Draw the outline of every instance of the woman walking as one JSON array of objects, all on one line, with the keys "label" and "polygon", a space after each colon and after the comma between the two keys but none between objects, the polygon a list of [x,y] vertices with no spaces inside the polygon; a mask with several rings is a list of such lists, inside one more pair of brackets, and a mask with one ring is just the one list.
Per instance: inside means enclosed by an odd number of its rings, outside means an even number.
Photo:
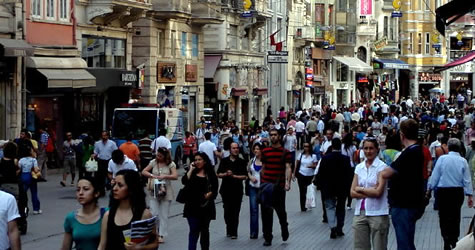
[{"label": "woman walking", "polygon": [[257,197],[260,185],[260,174],[262,167],[261,155],[261,151],[263,148],[260,143],[255,143],[252,148],[254,156],[255,155],[248,166],[248,173],[250,189],[249,191],[250,213],[251,218],[250,223],[250,239],[257,239],[259,230],[259,204],[257,200]]},{"label": "woman walking", "polygon": [[98,201],[100,194],[99,187],[96,181],[90,177],[81,177],[77,183],[76,194],[76,198],[81,207],[78,209],[69,213],[66,217],[64,223],[64,229],[65,231],[61,250],[71,250],[74,242],[76,250],[96,250],[100,241],[102,219],[107,209],[98,207]]},{"label": "woman walking", "polygon": [[311,184],[316,166],[317,160],[316,156],[312,153],[313,151],[309,143],[305,142],[303,145],[303,152],[297,157],[296,166],[293,173],[294,181],[296,177],[297,179],[299,188],[300,196],[299,195],[300,201],[300,207],[302,212],[308,211],[305,205],[306,201],[307,186]]},{"label": "woman walking", "polygon": [[23,186],[23,192],[27,192],[30,188],[33,208],[33,214],[37,215],[42,213],[42,210],[40,210],[40,202],[38,197],[37,180],[40,175],[40,171],[37,160],[33,156],[34,152],[31,151],[29,156],[21,158],[18,163],[21,170],[21,174],[20,176],[21,182]]},{"label": "woman walking", "polygon": [[216,219],[216,210],[214,201],[218,193],[218,180],[213,167],[206,153],[198,152],[195,156],[195,160],[186,175],[183,176],[182,181],[186,195],[186,199],[183,216],[187,218],[190,229],[188,243],[188,249],[191,250],[197,249],[197,242],[200,237],[201,249],[205,250],[210,248],[209,245],[209,229],[210,221]]},{"label": "woman walking", "polygon": [[386,181],[380,173],[388,166],[377,157],[379,149],[379,146],[376,139],[367,139],[363,141],[363,148],[366,159],[356,166],[355,173],[351,188],[351,196],[357,199],[355,210],[355,215],[353,219],[354,239],[354,249],[359,250],[366,250],[375,249],[382,250],[387,249],[387,245],[389,228],[389,211],[387,195],[387,188]]},{"label": "woman walking", "polygon": [[[168,237],[168,220],[171,202],[174,197],[174,192],[171,183],[172,180],[177,180],[178,176],[175,163],[171,159],[170,152],[165,148],[159,148],[156,153],[156,159],[152,160],[146,168],[142,171],[142,175],[149,178],[149,182],[148,189],[152,193],[149,197],[151,213],[154,215],[158,215],[159,224],[159,243],[164,243],[164,237]],[[154,185],[156,179],[160,182],[164,182],[164,187],[161,187],[163,192],[158,193],[154,191]]]},{"label": "woman walking", "polygon": [[[354,145],[352,133],[348,133],[343,139],[342,143],[341,152],[343,155],[348,156],[350,160],[350,164],[353,170],[352,173],[354,174],[355,167],[354,156],[354,155],[357,150],[356,146]],[[350,210],[351,208],[352,198],[350,194],[347,199],[347,209]]]}]

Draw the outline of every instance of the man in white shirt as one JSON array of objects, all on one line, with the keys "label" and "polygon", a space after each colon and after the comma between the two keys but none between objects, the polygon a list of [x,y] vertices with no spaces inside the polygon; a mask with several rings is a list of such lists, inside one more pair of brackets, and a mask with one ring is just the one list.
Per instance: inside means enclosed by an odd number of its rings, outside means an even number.
[{"label": "man in white shirt", "polygon": [[207,154],[210,160],[212,165],[215,166],[215,156],[219,157],[220,155],[220,153],[218,152],[216,147],[215,144],[210,141],[211,135],[209,132],[207,132],[203,135],[205,136],[205,141],[199,145],[199,149],[198,150],[199,152],[203,152]]},{"label": "man in white shirt", "polygon": [[109,161],[108,166],[108,175],[109,179],[113,181],[117,173],[121,170],[129,169],[131,170],[138,171],[138,170],[134,162],[126,156],[124,154],[121,150],[114,150],[112,154],[112,159]]},{"label": "man in white shirt", "polygon": [[14,196],[5,192],[0,190],[0,249],[6,249],[17,250],[21,249],[20,233],[17,226],[16,219],[20,217],[17,204]]},{"label": "man in white shirt", "polygon": [[296,124],[295,127],[296,134],[297,140],[297,149],[301,149],[303,145],[303,138],[304,134],[303,133],[305,129],[305,125],[302,120],[303,119],[299,119]]},{"label": "man in white shirt", "polygon": [[196,132],[195,136],[197,140],[198,144],[199,145],[205,141],[205,134],[207,131],[206,126],[207,126],[205,122],[201,123],[201,127],[196,130]]},{"label": "man in white shirt", "polygon": [[388,115],[389,109],[389,105],[387,103],[383,103],[381,106],[381,111],[384,117],[386,117]]},{"label": "man in white shirt", "polygon": [[328,150],[331,146],[332,144],[332,140],[334,136],[334,131],[331,129],[327,129],[326,131],[326,135],[325,140],[320,149],[322,156],[326,154]]},{"label": "man in white shirt", "polygon": [[317,130],[318,130],[320,134],[323,134],[324,129],[325,125],[322,119],[323,118],[318,118],[317,126]]},{"label": "man in white shirt", "polygon": [[166,129],[162,128],[159,132],[159,137],[155,138],[151,145],[152,153],[154,156],[159,147],[160,148],[162,147],[164,148],[168,148],[166,149],[171,150],[171,143],[169,139],[165,137],[166,135]]}]

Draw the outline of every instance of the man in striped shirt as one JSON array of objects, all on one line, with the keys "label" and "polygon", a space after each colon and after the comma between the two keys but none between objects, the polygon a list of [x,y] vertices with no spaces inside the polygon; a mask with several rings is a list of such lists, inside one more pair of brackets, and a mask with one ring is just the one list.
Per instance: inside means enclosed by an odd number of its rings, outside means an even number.
[{"label": "man in striped shirt", "polygon": [[287,214],[285,208],[285,192],[290,190],[291,178],[291,155],[280,143],[281,139],[277,129],[270,129],[270,136],[271,146],[264,149],[263,148],[262,155],[263,168],[261,174],[261,188],[275,185],[275,188],[272,189],[271,200],[267,202],[261,200],[261,208],[264,239],[265,239],[264,246],[270,246],[272,241],[273,210],[276,211],[281,227],[281,232],[283,241],[287,240],[289,236],[287,218]]}]

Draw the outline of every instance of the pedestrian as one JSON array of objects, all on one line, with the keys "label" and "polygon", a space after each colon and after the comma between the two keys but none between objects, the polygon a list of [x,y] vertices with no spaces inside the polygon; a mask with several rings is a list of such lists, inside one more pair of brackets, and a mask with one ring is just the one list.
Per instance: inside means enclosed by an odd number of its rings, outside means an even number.
[{"label": "pedestrian", "polygon": [[18,229],[17,223],[17,219],[20,218],[20,214],[19,214],[16,201],[14,196],[10,194],[0,190],[0,200],[3,202],[0,202],[0,249],[21,250],[21,244],[20,233]]},{"label": "pedestrian", "polygon": [[126,138],[126,142],[122,143],[119,148],[126,156],[134,162],[138,169],[141,165],[140,164],[140,151],[137,145],[132,141],[134,138],[134,134],[131,132],[127,134]]},{"label": "pedestrian", "polygon": [[299,118],[295,125],[295,129],[297,141],[297,150],[298,150],[302,149],[304,138],[305,127],[305,123],[303,122],[303,118]]},{"label": "pedestrian", "polygon": [[117,149],[112,152],[112,156],[108,163],[108,178],[111,183],[113,183],[115,178],[117,174],[120,170],[129,169],[129,170],[138,171],[138,170],[134,162],[125,155],[124,154],[120,149]]},{"label": "pedestrian", "polygon": [[197,151],[197,142],[195,136],[190,133],[192,132],[186,131],[185,134],[184,142],[183,149],[184,147],[183,156],[184,154],[183,163],[188,166],[188,160],[189,158],[189,163],[190,165],[193,161],[194,160],[193,157],[196,153]]},{"label": "pedestrian", "polygon": [[257,239],[259,230],[259,203],[257,198],[260,185],[261,173],[262,167],[261,152],[263,148],[261,143],[255,143],[252,148],[254,157],[250,162],[248,166],[249,188],[250,215],[250,239]]},{"label": "pedestrian", "polygon": [[390,213],[396,236],[398,250],[411,250],[416,249],[414,243],[415,228],[417,220],[422,217],[424,212],[426,203],[425,198],[425,192],[423,172],[423,166],[424,158],[421,146],[417,144],[418,131],[419,125],[414,119],[407,119],[401,123],[399,132],[401,141],[405,148],[397,159],[387,168],[381,173],[385,179],[390,179],[389,186],[388,200],[391,207]]},{"label": "pedestrian", "polygon": [[292,168],[294,165],[296,157],[297,141],[296,135],[294,134],[293,127],[289,127],[287,130],[287,134],[283,136],[283,141],[284,147],[286,150],[290,152],[292,161]]},{"label": "pedestrian", "polygon": [[97,249],[100,241],[102,219],[106,211],[106,208],[102,208],[98,205],[98,201],[100,194],[100,189],[96,180],[89,176],[87,177],[80,177],[77,184],[76,193],[76,200],[81,206],[80,208],[67,214],[64,221],[64,235],[61,250],[71,250],[74,242],[76,250],[90,250]]},{"label": "pedestrian", "polygon": [[94,153],[94,149],[93,140],[90,136],[85,136],[82,141],[82,146],[81,144],[83,155],[82,153],[81,166],[79,169],[79,178],[81,178],[84,176],[92,176],[92,173],[88,172],[85,171],[85,166],[87,161],[91,159],[91,157]]},{"label": "pedestrian", "polygon": [[[23,157],[27,157],[31,155],[31,152],[33,148],[32,142],[29,139],[28,141],[27,134],[30,132],[26,129],[22,129],[20,133],[20,136],[13,141],[18,145],[18,150],[17,159],[19,159]],[[42,149],[43,148],[39,148],[38,151],[37,155],[37,159],[40,160],[40,153]]]},{"label": "pedestrian", "polygon": [[20,169],[18,165],[18,160],[16,159],[17,153],[17,145],[12,142],[8,142],[4,144],[4,152],[3,157],[0,158],[0,189],[15,196],[15,197],[19,197],[19,179]]},{"label": "pedestrian", "polygon": [[206,126],[207,128],[207,124],[205,122],[201,122],[200,126],[196,131],[195,135],[197,140],[198,146],[205,141],[205,134],[207,131]]},{"label": "pedestrian", "polygon": [[109,139],[109,132],[105,130],[101,134],[101,140],[95,142],[94,147],[94,152],[93,156],[98,162],[98,170],[95,174],[95,178],[97,178],[99,184],[101,189],[101,197],[105,196],[105,192],[106,180],[108,168],[109,161],[112,156],[112,152],[117,149],[116,143]]},{"label": "pedestrian", "polygon": [[299,188],[299,197],[301,213],[307,211],[306,204],[306,200],[307,188],[312,182],[314,176],[314,172],[316,167],[317,161],[316,155],[313,154],[311,146],[309,142],[305,142],[303,145],[303,151],[298,155],[297,159],[293,173],[293,180],[297,179]]},{"label": "pedestrian", "polygon": [[[44,127],[40,127],[39,130],[40,138],[38,148],[37,158],[38,162],[38,166],[40,170],[42,175],[41,179],[46,180],[47,168],[48,162],[50,158],[51,160],[51,155],[54,150],[53,141],[50,137],[50,136]],[[24,154],[29,156],[29,152],[28,154],[26,154],[26,150]],[[26,133],[28,132],[27,130]]]},{"label": "pedestrian", "polygon": [[239,217],[243,194],[243,186],[242,182],[247,178],[247,172],[246,170],[247,162],[239,157],[239,145],[234,141],[230,146],[230,156],[222,159],[217,170],[217,176],[222,179],[221,186],[219,192],[221,195],[223,203],[224,214],[224,218],[226,225],[226,236],[232,239],[237,239],[238,231]]},{"label": "pedestrian", "polygon": [[380,173],[388,166],[378,158],[379,145],[376,139],[365,139],[363,143],[363,148],[366,160],[356,166],[353,180],[351,188],[351,196],[356,199],[355,216],[353,217],[354,245],[354,250],[362,250],[371,249],[371,245],[375,249],[387,249],[388,236],[389,230],[389,209],[387,195],[387,185],[385,180]]},{"label": "pedestrian", "polygon": [[280,143],[281,139],[277,130],[273,129],[270,132],[271,146],[267,147],[262,150],[262,157],[263,167],[261,174],[260,196],[263,231],[265,243],[262,245],[267,246],[271,246],[273,237],[272,233],[273,217],[273,211],[275,210],[277,214],[281,228],[281,232],[282,240],[286,242],[289,237],[287,215],[285,205],[285,201],[286,191],[290,191],[291,179],[291,155]]},{"label": "pedestrian", "polygon": [[166,134],[167,132],[165,128],[161,128],[159,131],[159,137],[155,138],[151,144],[152,154],[156,153],[159,147],[167,148],[169,150],[171,150],[171,142],[166,136]]},{"label": "pedestrian", "polygon": [[467,162],[460,154],[461,147],[463,146],[460,140],[456,138],[452,138],[447,141],[449,153],[440,157],[437,161],[434,171],[429,180],[427,194],[429,196],[432,189],[437,186],[437,196],[439,203],[438,212],[439,210],[439,221],[441,233],[444,243],[444,249],[450,249],[455,248],[460,232],[461,209],[464,199],[464,194],[468,198],[467,203],[469,207],[473,206],[472,194],[473,193],[470,170]]},{"label": "pedestrian", "polygon": [[[131,229],[131,222],[152,218],[152,215],[146,207],[146,199],[144,190],[141,181],[140,176],[137,171],[126,169],[118,172],[116,176],[111,195],[109,210],[105,213],[102,221],[100,241],[97,250],[116,250],[135,249],[135,243],[130,242],[126,242],[123,231]],[[156,227],[154,227],[146,245],[140,247],[144,249],[154,249],[158,248],[158,241],[156,235]]]},{"label": "pedestrian", "polygon": [[153,141],[147,136],[149,135],[142,135],[144,136],[139,138],[141,138],[138,143],[138,147],[140,152],[140,169],[144,169],[149,163],[153,158],[151,147]]},{"label": "pedestrian", "polygon": [[65,187],[68,174],[71,174],[71,186],[74,186],[74,181],[76,174],[76,157],[75,146],[76,146],[73,139],[72,138],[72,133],[67,131],[66,135],[66,139],[63,143],[63,154],[64,158],[63,163],[63,177],[62,181],[60,181],[61,186]]},{"label": "pedestrian", "polygon": [[[149,178],[148,190],[150,191],[148,197],[151,213],[158,216],[159,224],[159,243],[165,243],[164,238],[168,236],[168,219],[170,211],[171,202],[174,197],[174,192],[171,181],[178,179],[178,176],[175,163],[171,159],[170,152],[165,148],[159,148],[156,153],[156,158],[150,162],[148,166],[142,171],[142,175]],[[161,186],[162,192],[158,193],[154,190],[156,182],[160,182],[163,186]]]},{"label": "pedestrian", "polygon": [[[218,157],[220,157],[220,152],[218,152],[217,148],[214,143],[210,142],[211,134],[210,132],[206,132],[204,136],[205,136],[205,141],[199,145],[199,150],[197,151],[206,153],[214,169],[215,163],[215,156]],[[232,141],[232,137],[229,137],[229,140]]]},{"label": "pedestrian", "polygon": [[[40,202],[38,196],[38,187],[37,189],[38,175],[41,173],[36,159],[32,157],[33,152],[31,152],[31,155],[26,157],[21,158],[18,163],[21,170],[21,174],[20,177],[22,186],[25,193],[30,189],[33,208],[33,214],[37,215],[42,213],[42,210],[40,208]],[[35,176],[36,178],[32,177]]]},{"label": "pedestrian", "polygon": [[212,164],[207,154],[203,152],[198,152],[195,156],[195,160],[191,165],[187,173],[183,176],[182,181],[187,198],[184,207],[183,217],[187,218],[189,227],[188,246],[188,250],[193,250],[197,249],[197,244],[199,238],[200,240],[201,249],[206,250],[210,249],[209,230],[210,221],[216,219],[216,210],[214,201],[218,193],[218,181]]},{"label": "pedestrian", "polygon": [[344,236],[343,230],[345,215],[345,204],[351,184],[352,170],[349,157],[342,154],[341,151],[341,142],[339,138],[334,138],[331,143],[332,151],[324,156],[321,161],[317,175],[321,188],[321,194],[325,203],[325,207],[328,220],[328,224],[331,230],[330,238],[334,239],[338,236]]},{"label": "pedestrian", "polygon": [[[355,145],[353,143],[354,138],[352,133],[349,133],[343,138],[341,150],[342,154],[349,157],[352,170],[351,169],[352,180],[355,171],[355,167],[356,165],[354,161],[354,156],[357,149]],[[347,210],[351,210],[352,198],[352,197],[349,193],[347,201]]]}]

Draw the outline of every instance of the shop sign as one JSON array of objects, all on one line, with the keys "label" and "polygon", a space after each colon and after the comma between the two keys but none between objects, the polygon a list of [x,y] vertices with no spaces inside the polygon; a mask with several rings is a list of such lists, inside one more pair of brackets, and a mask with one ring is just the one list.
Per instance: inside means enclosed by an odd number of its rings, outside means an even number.
[{"label": "shop sign", "polygon": [[137,72],[133,71],[124,71],[126,72],[121,72],[121,82],[122,86],[136,86],[138,79]]},{"label": "shop sign", "polygon": [[382,37],[382,38],[378,40],[373,43],[373,48],[374,46],[375,51],[379,51],[383,49],[387,46],[388,42],[388,41],[387,37]]},{"label": "shop sign", "polygon": [[139,89],[143,89],[144,88],[145,78],[145,69],[143,68],[139,69],[138,70],[138,87]]},{"label": "shop sign", "polygon": [[306,87],[313,88],[313,81],[309,80],[311,81],[306,81]]},{"label": "shop sign", "polygon": [[287,64],[288,62],[288,51],[268,51],[268,55],[267,59],[268,63],[280,63]]},{"label": "shop sign", "polygon": [[231,90],[229,84],[225,83],[218,83],[218,100],[228,100],[230,96]]},{"label": "shop sign", "polygon": [[325,88],[324,86],[322,87],[314,87],[314,94],[319,95],[324,95],[325,93]]},{"label": "shop sign", "polygon": [[157,82],[162,83],[176,83],[176,77],[177,79],[176,72],[176,63],[164,62],[158,62],[157,65]]},{"label": "shop sign", "polygon": [[475,71],[475,64],[472,62],[469,62],[462,64],[449,69],[448,70],[449,72],[454,73],[474,73]]},{"label": "shop sign", "polygon": [[185,81],[190,82],[196,82],[197,80],[197,65],[186,65],[185,68]]},{"label": "shop sign", "polygon": [[419,72],[419,78],[418,76],[419,82],[439,82],[443,79],[442,78],[441,74],[435,73],[433,73]]},{"label": "shop sign", "polygon": [[347,89],[348,87],[348,83],[346,82],[340,82],[339,84],[338,82],[337,88],[342,89]]},{"label": "shop sign", "polygon": [[372,15],[372,9],[373,5],[372,0],[360,0],[360,16],[368,16]]}]

